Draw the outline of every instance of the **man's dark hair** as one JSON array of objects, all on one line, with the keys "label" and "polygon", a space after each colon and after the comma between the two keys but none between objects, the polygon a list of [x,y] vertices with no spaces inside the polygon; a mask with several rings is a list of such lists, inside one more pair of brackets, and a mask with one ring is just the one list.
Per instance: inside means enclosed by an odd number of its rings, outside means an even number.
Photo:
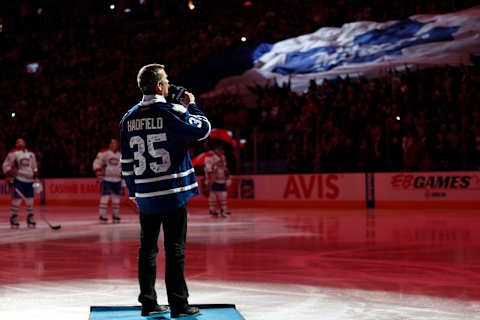
[{"label": "man's dark hair", "polygon": [[164,65],[158,64],[149,64],[142,67],[139,72],[137,76],[137,82],[138,86],[144,95],[149,95],[156,94],[156,87],[158,82],[163,82],[163,76],[160,71],[164,69]]}]

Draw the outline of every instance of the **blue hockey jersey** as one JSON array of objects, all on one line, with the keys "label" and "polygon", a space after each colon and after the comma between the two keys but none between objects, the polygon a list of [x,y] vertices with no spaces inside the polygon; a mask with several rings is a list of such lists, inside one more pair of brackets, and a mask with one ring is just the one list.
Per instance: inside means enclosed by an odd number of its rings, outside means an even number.
[{"label": "blue hockey jersey", "polygon": [[144,96],[142,101],[127,112],[120,122],[120,140],[122,172],[128,189],[130,198],[135,198],[141,214],[153,214],[171,211],[185,204],[190,198],[199,193],[196,178],[185,139],[204,140],[210,135],[211,126],[208,120],[196,104],[189,104],[187,108],[181,105],[167,103],[163,96],[157,95]]}]

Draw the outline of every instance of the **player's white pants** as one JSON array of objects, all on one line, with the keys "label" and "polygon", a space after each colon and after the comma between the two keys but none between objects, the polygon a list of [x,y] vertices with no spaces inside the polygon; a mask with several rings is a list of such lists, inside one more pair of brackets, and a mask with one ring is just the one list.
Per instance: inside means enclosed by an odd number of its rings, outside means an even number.
[{"label": "player's white pants", "polygon": [[[107,212],[109,199],[110,195],[102,195],[100,198],[99,209],[99,215],[105,217]],[[111,195],[112,199],[112,202],[113,216],[118,216],[119,212],[120,202],[120,196],[118,195],[113,194]]]},{"label": "player's white pants", "polygon": [[209,198],[209,208],[211,212],[215,211],[216,207],[216,204],[217,200],[220,204],[220,207],[222,212],[227,212],[227,191],[210,191]]}]

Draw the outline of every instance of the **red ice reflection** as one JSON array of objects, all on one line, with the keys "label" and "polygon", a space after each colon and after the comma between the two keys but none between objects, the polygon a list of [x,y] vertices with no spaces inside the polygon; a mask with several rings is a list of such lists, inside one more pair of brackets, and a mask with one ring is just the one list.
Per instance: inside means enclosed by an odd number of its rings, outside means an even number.
[{"label": "red ice reflection", "polygon": [[[455,298],[480,301],[480,217],[475,210],[403,210],[329,209],[322,210],[290,209],[236,209],[232,217],[226,220],[214,219],[192,208],[188,237],[186,274],[189,279],[212,281],[221,280],[298,284],[342,288],[352,288]],[[42,239],[54,232],[47,229],[33,231],[0,229],[0,284],[81,279],[136,278],[138,226],[133,219],[120,227],[97,225],[95,219],[95,209],[91,208],[92,214],[87,215],[72,208],[68,215],[59,213],[50,216],[57,221],[62,218],[61,239]],[[159,255],[159,279],[163,278],[163,256]],[[81,225],[68,227],[68,223],[73,221]],[[19,235],[25,236],[24,240],[18,240]]]}]

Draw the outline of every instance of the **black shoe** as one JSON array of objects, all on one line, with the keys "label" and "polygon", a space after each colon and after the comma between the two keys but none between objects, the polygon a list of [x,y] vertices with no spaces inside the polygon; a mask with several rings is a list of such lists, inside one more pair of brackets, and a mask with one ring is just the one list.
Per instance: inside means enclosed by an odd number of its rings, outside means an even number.
[{"label": "black shoe", "polygon": [[141,316],[145,316],[144,317],[153,315],[158,314],[168,313],[169,309],[167,306],[163,306],[156,304],[158,305],[150,306],[142,306],[141,312]]},{"label": "black shoe", "polygon": [[108,218],[104,216],[100,215],[99,218],[100,222],[102,223],[106,223],[108,222]]},{"label": "black shoe", "polygon": [[172,309],[171,313],[171,317],[173,318],[177,318],[193,316],[200,314],[200,312],[199,308],[195,307],[187,306],[182,309],[173,311]]},{"label": "black shoe", "polygon": [[28,228],[34,229],[36,227],[36,223],[33,218],[33,214],[29,214],[27,217],[27,224]]},{"label": "black shoe", "polygon": [[115,223],[120,223],[121,219],[118,215],[113,215],[112,217],[112,221],[115,225]]},{"label": "black shoe", "polygon": [[214,211],[210,210],[209,213],[211,215],[214,217],[218,217],[218,213],[217,212],[213,210]]},{"label": "black shoe", "polygon": [[17,216],[18,215],[14,214],[10,217],[10,224],[12,229],[18,229],[19,227],[19,222],[17,220]]}]

